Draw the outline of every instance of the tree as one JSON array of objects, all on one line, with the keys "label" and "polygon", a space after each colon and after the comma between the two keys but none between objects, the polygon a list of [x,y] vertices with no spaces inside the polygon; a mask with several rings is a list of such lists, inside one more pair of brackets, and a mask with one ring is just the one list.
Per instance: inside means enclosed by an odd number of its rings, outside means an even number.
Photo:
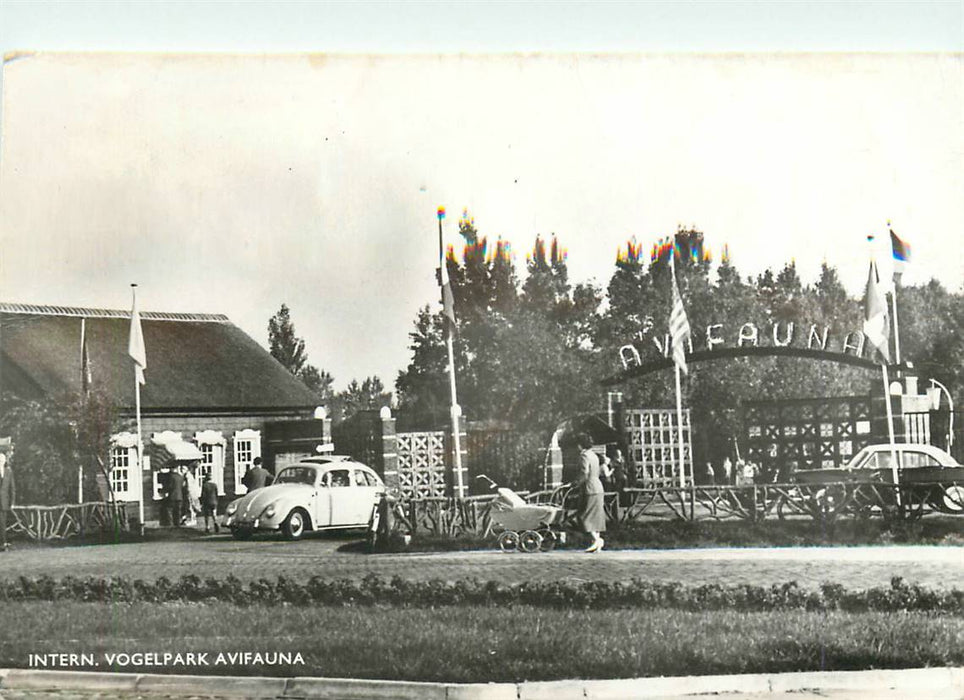
[{"label": "tree", "polygon": [[269,351],[291,374],[298,376],[307,359],[304,340],[296,336],[294,325],[291,320],[289,308],[283,303],[279,311],[269,320],[268,329]]},{"label": "tree", "polygon": [[333,377],[327,372],[307,363],[307,356],[304,340],[296,335],[295,328],[290,316],[290,310],[283,302],[280,309],[268,322],[269,353],[276,359],[293,375],[297,377],[324,402],[330,401],[333,395]]},{"label": "tree", "polygon": [[[593,336],[601,294],[589,285],[570,286],[565,253],[556,238],[548,245],[538,236],[527,262],[527,281],[519,288],[508,243],[500,239],[492,252],[470,218],[464,216],[459,229],[466,243],[460,259],[450,250],[445,261],[453,287],[458,334],[454,340],[459,402],[465,415],[475,420],[508,422],[520,429],[546,430],[568,415],[590,410],[599,391],[595,383]],[[412,361],[396,380],[399,403],[399,425],[427,428],[448,424],[449,392],[444,330],[440,314],[431,314],[428,307],[420,311],[411,337]]]},{"label": "tree", "polygon": [[96,474],[101,472],[109,488],[109,466],[105,461],[109,452],[111,435],[129,426],[120,418],[116,407],[106,394],[92,392],[87,398],[68,395],[32,400],[5,397],[4,410],[0,419],[0,432],[12,436],[16,455],[13,463],[17,471],[17,499],[20,504],[47,505],[77,503],[78,467],[82,468],[84,494],[91,500],[99,500]]},{"label": "tree", "polygon": [[331,374],[326,371],[318,369],[312,365],[306,364],[301,370],[298,376],[305,384],[309,389],[316,393],[321,403],[327,403],[331,401],[335,394],[333,387],[334,380]]}]

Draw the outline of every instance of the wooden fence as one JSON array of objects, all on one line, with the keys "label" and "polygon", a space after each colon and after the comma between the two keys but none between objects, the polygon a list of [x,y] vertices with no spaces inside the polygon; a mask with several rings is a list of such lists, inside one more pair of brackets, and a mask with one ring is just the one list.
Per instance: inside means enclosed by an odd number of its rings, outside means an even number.
[{"label": "wooden fence", "polygon": [[14,506],[7,526],[8,534],[21,534],[30,539],[42,541],[63,539],[92,532],[103,532],[117,529],[128,530],[128,505],[137,505],[124,503],[111,504],[103,502],[89,502],[78,504],[47,506]]},{"label": "wooden fence", "polygon": [[[764,484],[737,486],[714,486],[631,488],[606,494],[605,505],[609,521],[615,524],[636,521],[710,521],[741,520],[753,522],[801,518],[829,522],[845,518],[880,517],[894,519],[915,519],[929,513],[964,515],[964,481],[953,480],[939,483],[901,484],[840,482],[821,484]],[[393,506],[393,529],[398,532],[454,537],[464,535],[483,537],[493,534],[491,513],[494,494],[460,499],[435,497],[399,500]],[[523,494],[528,502],[560,506],[564,510],[563,527],[577,529],[578,497],[565,486],[554,490]]]}]

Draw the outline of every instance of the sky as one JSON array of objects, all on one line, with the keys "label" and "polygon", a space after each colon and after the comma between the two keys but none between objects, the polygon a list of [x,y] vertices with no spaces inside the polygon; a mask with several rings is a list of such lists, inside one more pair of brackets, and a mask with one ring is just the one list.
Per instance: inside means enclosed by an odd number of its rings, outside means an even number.
[{"label": "sky", "polygon": [[648,246],[681,225],[698,227],[716,258],[725,244],[740,271],[753,275],[795,259],[803,280],[813,282],[823,260],[835,266],[852,294],[861,294],[871,251],[888,275],[887,221],[912,246],[913,262],[904,279],[913,285],[934,277],[957,292],[964,280],[960,242],[964,225],[964,10],[960,3],[824,3],[715,3],[495,4],[295,3],[23,3],[0,0],[0,47],[5,53],[0,141],[0,301],[128,309],[135,281],[141,310],[223,313],[265,345],[268,319],[286,302],[313,364],[334,374],[336,388],[376,374],[389,386],[409,361],[408,336],[420,306],[437,304],[437,206],[447,207],[446,242],[456,244],[458,215],[467,208],[483,236],[510,240],[520,272],[536,235],[560,237],[573,280],[607,284],[618,249],[631,237]]}]

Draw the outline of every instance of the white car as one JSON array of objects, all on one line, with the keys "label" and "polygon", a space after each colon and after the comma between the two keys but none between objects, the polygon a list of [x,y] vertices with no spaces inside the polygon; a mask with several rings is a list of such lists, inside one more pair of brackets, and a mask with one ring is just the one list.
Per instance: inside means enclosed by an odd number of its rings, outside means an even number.
[{"label": "white car", "polygon": [[893,461],[896,453],[899,483],[913,490],[919,499],[930,503],[939,509],[949,513],[964,513],[964,468],[948,453],[932,445],[899,443],[893,446],[886,444],[867,445],[840,468],[826,469],[802,470],[795,473],[794,478],[800,484],[847,483],[893,483]]},{"label": "white car", "polygon": [[296,464],[282,469],[271,485],[251,491],[227,506],[224,524],[236,539],[246,539],[256,532],[280,531],[289,539],[299,539],[306,531],[367,527],[375,507],[385,492],[384,482],[371,468],[348,457],[331,455],[305,458]]}]

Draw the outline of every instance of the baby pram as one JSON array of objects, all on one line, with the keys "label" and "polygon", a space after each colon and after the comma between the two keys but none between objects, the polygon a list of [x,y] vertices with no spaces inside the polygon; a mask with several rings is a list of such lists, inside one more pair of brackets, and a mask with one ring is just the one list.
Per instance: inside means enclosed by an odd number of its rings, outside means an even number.
[{"label": "baby pram", "polygon": [[511,489],[500,487],[491,479],[484,475],[479,475],[475,478],[485,479],[498,494],[492,503],[489,511],[491,520],[490,531],[498,535],[498,544],[502,551],[521,551],[527,553],[552,550],[557,543],[565,543],[565,533],[553,528],[561,523],[563,509],[557,506],[541,504],[529,504]]}]

